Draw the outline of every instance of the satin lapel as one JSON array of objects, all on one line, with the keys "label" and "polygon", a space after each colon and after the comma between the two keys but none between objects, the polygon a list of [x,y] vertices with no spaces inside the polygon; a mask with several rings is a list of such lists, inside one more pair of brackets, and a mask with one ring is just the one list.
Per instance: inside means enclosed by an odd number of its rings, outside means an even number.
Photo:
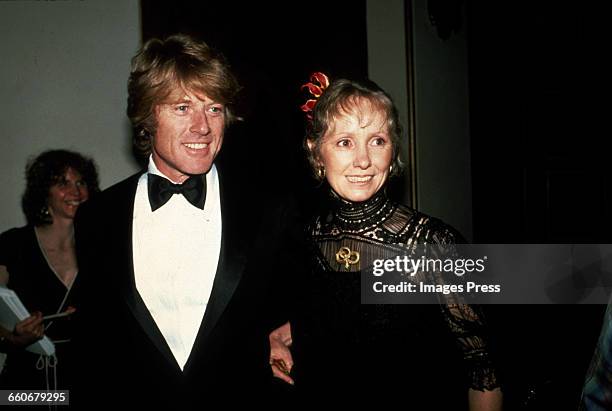
[{"label": "satin lapel", "polygon": [[134,202],[138,180],[141,174],[127,180],[120,192],[116,193],[118,200],[113,202],[114,210],[114,215],[117,219],[114,225],[116,231],[111,238],[116,241],[118,255],[115,261],[119,261],[125,268],[124,273],[121,277],[120,291],[133,316],[159,351],[164,358],[175,366],[178,372],[182,372],[175,358],[136,288],[134,272],[133,258],[132,237]]},{"label": "satin lapel", "polygon": [[185,368],[186,372],[196,351],[203,346],[218,322],[221,316],[228,305],[240,281],[246,262],[246,241],[248,237],[243,231],[244,225],[241,220],[244,216],[244,210],[238,209],[241,203],[236,193],[240,190],[235,181],[229,182],[229,177],[219,168],[220,197],[222,220],[222,232],[220,258],[210,298],[191,355]]}]

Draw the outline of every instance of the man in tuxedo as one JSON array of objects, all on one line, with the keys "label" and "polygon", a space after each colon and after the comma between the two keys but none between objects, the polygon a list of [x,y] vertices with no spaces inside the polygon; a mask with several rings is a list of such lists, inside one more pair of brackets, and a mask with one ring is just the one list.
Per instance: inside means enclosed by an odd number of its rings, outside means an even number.
[{"label": "man in tuxedo", "polygon": [[93,402],[117,402],[142,408],[191,409],[222,401],[228,405],[256,401],[264,397],[269,381],[267,335],[274,325],[274,312],[266,304],[277,299],[281,276],[293,275],[299,264],[294,208],[281,197],[264,192],[270,181],[257,174],[253,162],[243,165],[219,155],[227,126],[237,119],[231,110],[239,87],[222,56],[203,43],[184,35],[173,35],[164,40],[152,39],[134,56],[128,86],[128,114],[136,133],[135,148],[150,155],[147,169],[102,192],[98,198],[80,209],[75,226],[78,261],[80,270],[75,290],[79,302],[75,343],[79,351],[80,385],[70,394],[79,408],[89,407]]}]

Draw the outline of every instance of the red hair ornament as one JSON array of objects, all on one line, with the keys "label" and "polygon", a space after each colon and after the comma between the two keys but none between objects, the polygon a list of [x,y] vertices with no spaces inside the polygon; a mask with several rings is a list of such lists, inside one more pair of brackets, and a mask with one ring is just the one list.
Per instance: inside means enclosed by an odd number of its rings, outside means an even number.
[{"label": "red hair ornament", "polygon": [[307,89],[310,94],[314,97],[309,99],[300,107],[303,112],[306,113],[306,116],[309,121],[313,120],[312,112],[318,100],[318,99],[329,85],[329,79],[324,73],[320,72],[313,72],[310,77],[310,82],[305,84],[301,86],[300,90]]}]

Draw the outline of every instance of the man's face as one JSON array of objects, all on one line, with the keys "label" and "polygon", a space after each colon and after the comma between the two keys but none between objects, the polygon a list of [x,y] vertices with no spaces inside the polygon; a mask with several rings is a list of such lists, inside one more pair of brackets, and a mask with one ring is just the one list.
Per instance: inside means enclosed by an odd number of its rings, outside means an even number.
[{"label": "man's face", "polygon": [[152,137],[152,157],[159,171],[177,183],[183,183],[190,175],[203,174],[209,171],[215,158],[220,150],[223,140],[225,123],[225,108],[223,104],[215,102],[205,95],[192,93],[179,88],[172,92],[166,101],[156,106],[155,113],[157,124],[156,132]]}]

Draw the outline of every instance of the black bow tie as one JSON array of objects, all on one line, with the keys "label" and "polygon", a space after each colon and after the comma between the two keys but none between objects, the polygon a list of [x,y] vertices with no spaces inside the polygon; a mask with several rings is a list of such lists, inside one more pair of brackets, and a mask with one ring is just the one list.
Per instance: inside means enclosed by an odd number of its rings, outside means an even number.
[{"label": "black bow tie", "polygon": [[181,194],[193,205],[203,210],[206,196],[206,182],[204,176],[200,175],[190,177],[182,184],[175,184],[161,176],[149,173],[148,176],[148,194],[150,205],[153,212],[162,206],[175,194]]}]

